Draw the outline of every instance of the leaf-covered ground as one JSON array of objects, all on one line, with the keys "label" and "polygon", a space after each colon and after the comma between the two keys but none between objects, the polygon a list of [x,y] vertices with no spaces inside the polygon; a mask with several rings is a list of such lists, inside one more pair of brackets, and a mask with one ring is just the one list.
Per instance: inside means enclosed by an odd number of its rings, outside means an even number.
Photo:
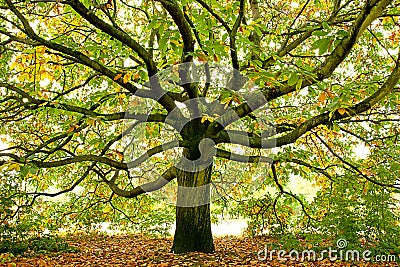
[{"label": "leaf-covered ground", "polygon": [[273,241],[265,238],[242,238],[224,237],[215,239],[216,252],[212,254],[195,253],[191,253],[183,255],[176,255],[170,252],[170,248],[172,244],[172,238],[151,238],[143,236],[74,236],[67,239],[69,244],[78,248],[81,252],[71,253],[63,253],[45,254],[27,257],[10,257],[7,259],[3,254],[3,261],[0,266],[95,266],[400,266],[395,263],[370,263],[360,262],[356,263],[346,262],[332,262],[327,259],[323,261],[315,262],[303,262],[271,260],[263,261],[258,260],[257,256],[257,252],[263,249],[265,244]]}]

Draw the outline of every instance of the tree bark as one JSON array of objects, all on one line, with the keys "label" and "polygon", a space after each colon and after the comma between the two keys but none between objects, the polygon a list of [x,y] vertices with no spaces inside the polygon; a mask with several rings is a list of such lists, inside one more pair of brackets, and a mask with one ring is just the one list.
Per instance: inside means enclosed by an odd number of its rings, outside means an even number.
[{"label": "tree bark", "polygon": [[178,183],[178,190],[176,210],[176,228],[174,237],[174,241],[172,249],[173,253],[183,253],[196,251],[201,252],[210,253],[214,252],[214,247],[211,229],[210,210],[210,184],[211,180],[212,164],[208,167],[192,172],[181,170],[177,177]]}]

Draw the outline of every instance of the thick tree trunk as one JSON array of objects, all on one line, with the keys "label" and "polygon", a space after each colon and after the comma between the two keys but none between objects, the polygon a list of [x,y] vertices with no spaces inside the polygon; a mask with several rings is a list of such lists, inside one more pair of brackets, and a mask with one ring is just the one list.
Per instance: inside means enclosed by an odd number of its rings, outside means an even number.
[{"label": "thick tree trunk", "polygon": [[210,212],[210,187],[212,164],[206,168],[195,172],[181,171],[178,177],[178,191],[176,211],[176,227],[172,251],[176,253],[194,252],[193,251],[210,253],[214,251],[214,247],[211,229]]}]

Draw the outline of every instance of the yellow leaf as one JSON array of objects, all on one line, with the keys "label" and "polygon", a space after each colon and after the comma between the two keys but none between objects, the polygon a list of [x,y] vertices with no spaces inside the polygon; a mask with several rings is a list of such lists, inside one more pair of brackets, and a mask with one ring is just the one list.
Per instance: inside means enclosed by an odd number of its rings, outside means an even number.
[{"label": "yellow leaf", "polygon": [[44,71],[41,75],[42,80],[47,78],[47,79],[51,81],[54,80],[54,76],[49,72],[48,71]]},{"label": "yellow leaf", "polygon": [[207,62],[208,61],[206,55],[202,53],[198,55],[198,60],[201,62]]},{"label": "yellow leaf", "polygon": [[74,131],[75,130],[75,126],[71,126],[66,132],[68,134]]},{"label": "yellow leaf", "polygon": [[321,103],[325,102],[325,101],[327,97],[327,93],[326,92],[322,92],[318,98],[318,101]]},{"label": "yellow leaf", "polygon": [[18,62],[16,61],[14,61],[10,66],[10,70],[12,70],[17,66]]},{"label": "yellow leaf", "polygon": [[329,91],[328,90],[327,95],[330,96],[328,97],[332,99],[335,98],[335,94]]},{"label": "yellow leaf", "polygon": [[172,39],[173,40],[169,41],[177,46],[180,46],[179,42],[176,40]]},{"label": "yellow leaf", "polygon": [[128,82],[131,78],[132,74],[133,73],[129,72],[125,74],[123,78],[123,82],[124,84],[128,83]]},{"label": "yellow leaf", "polygon": [[36,53],[44,53],[46,51],[46,47],[44,46],[40,46],[36,48]]},{"label": "yellow leaf", "polygon": [[115,151],[117,156],[118,156],[119,160],[123,160],[124,157],[123,154],[118,151]]},{"label": "yellow leaf", "polygon": [[232,101],[234,97],[233,96],[229,96],[231,97],[228,97],[224,99],[221,100],[221,104],[224,104],[224,109],[226,109]]},{"label": "yellow leaf", "polygon": [[342,108],[339,108],[337,111],[342,115],[346,112],[346,109]]},{"label": "yellow leaf", "polygon": [[207,115],[204,115],[201,120],[201,123],[203,123],[207,120],[211,122],[215,121],[213,120],[215,119]]},{"label": "yellow leaf", "polygon": [[91,126],[95,126],[96,120],[95,118],[90,118],[87,120],[87,124]]},{"label": "yellow leaf", "polygon": [[18,163],[12,163],[7,166],[7,171],[11,171],[15,170],[16,171],[20,171],[20,167]]},{"label": "yellow leaf", "polygon": [[28,73],[25,73],[21,74],[18,78],[18,79],[20,82],[24,82],[25,80],[29,80],[30,76]]},{"label": "yellow leaf", "polygon": [[121,75],[123,74],[119,73],[114,77],[114,81],[115,81],[121,78],[123,76]]}]

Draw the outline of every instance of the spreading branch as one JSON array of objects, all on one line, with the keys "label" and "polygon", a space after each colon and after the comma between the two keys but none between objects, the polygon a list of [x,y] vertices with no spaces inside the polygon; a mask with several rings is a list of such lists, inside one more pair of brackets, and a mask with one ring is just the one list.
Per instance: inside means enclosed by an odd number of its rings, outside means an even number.
[{"label": "spreading branch", "polygon": [[[132,198],[142,194],[158,190],[167,184],[175,178],[176,178],[177,172],[176,167],[171,167],[161,175],[161,177],[156,180],[136,187],[130,190],[121,189],[115,182],[118,177],[120,171],[116,170],[112,178],[108,180],[104,177],[104,181],[110,188],[115,194],[127,198]],[[102,173],[97,172],[101,177]]]}]

